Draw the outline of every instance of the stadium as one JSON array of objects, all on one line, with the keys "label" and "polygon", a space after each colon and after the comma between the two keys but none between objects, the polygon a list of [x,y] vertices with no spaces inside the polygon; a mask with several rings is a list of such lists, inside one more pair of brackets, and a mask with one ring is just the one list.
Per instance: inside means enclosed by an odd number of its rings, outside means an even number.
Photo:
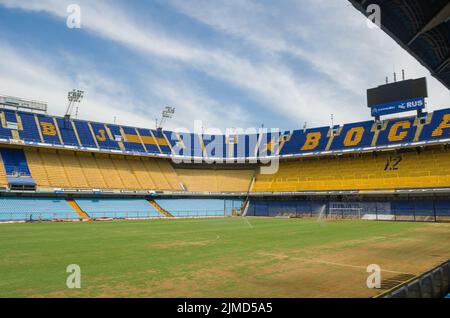
[{"label": "stadium", "polygon": [[[82,99],[82,91],[69,92],[69,106],[65,116],[49,114],[45,103],[21,97],[0,96],[0,270],[2,274],[0,297],[344,297],[443,297],[450,292],[450,108],[441,107],[429,112],[415,102],[429,96],[413,85],[423,80],[400,81],[373,89],[396,88],[381,104],[396,102],[401,86],[414,88],[401,98],[403,109],[386,119],[381,111],[365,121],[284,131],[259,128],[254,131],[219,134],[173,131],[160,127],[152,128],[73,118],[71,108]],[[420,14],[407,16],[395,1],[376,0],[385,15],[382,29],[425,66],[446,88],[450,87],[448,1],[434,1],[432,10],[418,1],[408,9]],[[78,264],[82,273],[81,288],[67,288],[66,282],[69,264]],[[371,263],[380,267],[381,281],[377,288],[368,288]],[[352,1],[353,7],[367,15],[368,1]]]}]

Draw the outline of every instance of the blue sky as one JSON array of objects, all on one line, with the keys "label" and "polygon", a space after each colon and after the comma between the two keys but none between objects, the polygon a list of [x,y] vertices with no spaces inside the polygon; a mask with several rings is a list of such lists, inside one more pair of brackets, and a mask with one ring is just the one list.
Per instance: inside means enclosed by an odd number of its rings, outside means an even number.
[{"label": "blue sky", "polygon": [[[257,127],[261,125],[287,130],[302,127],[305,121],[308,127],[329,125],[331,112],[337,124],[370,119],[370,113],[366,106],[365,90],[383,83],[385,76],[406,69],[408,78],[426,76],[431,97],[428,102],[428,110],[449,107],[450,92],[430,75],[428,71],[379,29],[367,27],[365,18],[345,0],[214,0],[93,1],[89,0],[0,0],[0,94],[47,101],[50,114],[61,115],[65,112],[67,91],[77,88],[87,91],[78,118],[112,122],[116,116],[119,123],[153,128],[162,108],[167,105],[177,107],[175,118],[166,124],[168,129],[192,128],[194,120],[202,120],[205,127]],[[70,29],[66,27],[67,5],[77,3],[81,9],[81,29]]]}]

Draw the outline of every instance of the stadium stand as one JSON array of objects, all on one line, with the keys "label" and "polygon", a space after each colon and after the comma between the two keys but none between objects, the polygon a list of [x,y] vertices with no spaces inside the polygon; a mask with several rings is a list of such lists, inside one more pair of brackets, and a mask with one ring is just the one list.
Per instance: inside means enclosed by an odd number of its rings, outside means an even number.
[{"label": "stadium stand", "polygon": [[64,118],[55,118],[57,125],[59,131],[62,139],[63,144],[67,146],[74,146],[78,147],[81,145],[78,141],[77,135],[73,126],[73,124],[71,121],[63,119]]},{"label": "stadium stand", "polygon": [[[389,119],[383,122],[381,130],[377,131],[373,121],[347,124],[333,129],[325,127],[279,133],[268,133],[228,136],[184,134],[89,122],[18,111],[3,110],[2,123],[16,120],[16,134],[26,143],[47,142],[53,147],[25,147],[25,156],[29,171],[39,189],[56,188],[140,190],[225,193],[230,192],[247,193],[253,178],[253,170],[213,169],[202,169],[172,165],[168,160],[147,157],[149,151],[159,155],[166,155],[179,148],[187,155],[198,154],[207,158],[209,147],[214,144],[219,147],[218,152],[212,153],[212,157],[227,155],[251,157],[257,154],[264,156],[280,154],[281,166],[277,174],[273,175],[258,174],[251,190],[255,192],[394,189],[450,186],[448,159],[449,155],[446,149],[437,148],[432,150],[428,148],[419,153],[402,151],[394,153],[361,154],[366,149],[382,149],[393,145],[402,148],[422,143],[426,144],[448,142],[450,135],[450,109],[442,109],[429,114],[426,122],[418,128],[416,120],[412,117]],[[317,157],[323,153],[339,154],[351,150],[357,155]],[[81,144],[80,149],[99,149],[98,153],[76,152],[77,144]],[[140,156],[125,156],[118,153],[130,151]],[[57,150],[62,144],[70,146],[72,150]],[[282,160],[296,156],[306,157],[300,160]],[[10,169],[10,164],[3,162],[5,169]],[[176,135],[176,141],[166,136]],[[106,154],[112,150],[117,154]],[[3,161],[9,160],[7,154]],[[313,154],[315,159],[308,159]]]},{"label": "stadium stand", "polygon": [[301,161],[291,161],[282,163],[277,173],[273,175],[257,175],[252,191],[257,192],[292,191],[300,191],[353,190],[388,189],[444,187],[450,185],[450,152],[446,149],[434,149],[417,153],[413,151],[394,154],[359,154],[354,156],[340,157],[305,159]]},{"label": "stadium stand", "polygon": [[22,149],[6,148],[0,148],[0,151],[4,169],[9,187],[13,190],[35,190],[36,183],[31,176],[24,153]]},{"label": "stadium stand", "polygon": [[311,216],[319,214],[321,211],[325,211],[326,206],[326,202],[312,201],[290,200],[251,200],[246,214],[248,216],[286,216],[294,214],[296,215]]},{"label": "stadium stand", "polygon": [[30,172],[26,160],[24,153],[22,149],[4,148],[0,148],[0,154],[1,154],[6,175],[11,176],[25,176],[30,177]]},{"label": "stadium stand", "polygon": [[[92,123],[91,121],[90,125],[93,134],[97,144],[102,148],[106,149],[121,150],[115,136],[111,134],[110,130],[108,128],[105,124],[99,123]],[[120,134],[117,138],[121,138]]]},{"label": "stadium stand", "polygon": [[166,217],[160,213],[156,208],[147,201],[143,199],[133,199],[125,198],[117,199],[109,198],[101,199],[77,198],[75,201],[81,209],[89,215],[89,217],[94,219],[99,218],[137,218],[160,217]]},{"label": "stadium stand", "polygon": [[[428,113],[422,123],[414,117],[392,118],[378,124],[373,121],[346,124],[342,126],[313,128],[293,131],[222,135],[203,135],[148,129],[69,119],[54,116],[4,109],[1,113],[0,141],[3,145],[0,149],[0,192],[17,191],[18,183],[22,183],[20,190],[34,191],[38,194],[58,193],[68,197],[66,204],[78,218],[99,217],[138,217],[142,213],[147,216],[223,216],[243,210],[248,215],[268,216],[296,211],[306,215],[320,213],[325,205],[329,207],[332,198],[307,202],[261,202],[255,198],[260,196],[318,194],[348,191],[362,195],[379,191],[391,192],[411,190],[418,192],[429,189],[439,191],[450,188],[450,108]],[[405,219],[449,218],[449,205],[447,201],[425,196],[422,201],[409,204],[396,202],[391,204],[389,213],[376,210],[377,217]],[[266,175],[258,168],[262,165],[251,163],[255,157],[275,156],[280,160],[278,172]],[[124,196],[133,195],[146,209],[129,209],[134,200],[122,205],[111,200],[117,195]],[[200,162],[175,163],[176,155],[190,156],[199,156]],[[232,159],[236,165],[206,164],[211,159]],[[95,195],[106,202],[91,199],[83,203],[81,195]],[[226,207],[228,201],[224,196],[235,197],[237,204],[231,208]],[[192,199],[193,195],[213,194],[214,198]],[[340,207],[331,207],[331,213],[339,213]],[[360,208],[349,206],[350,211]],[[365,209],[374,210],[369,204]],[[236,159],[245,159],[243,164]],[[31,186],[25,189],[27,181]],[[72,201],[72,194],[78,198]]]},{"label": "stadium stand", "polygon": [[15,197],[0,197],[0,221],[35,220],[66,219],[79,219],[79,215],[75,213],[71,207],[67,203],[65,199],[47,198],[16,197]]},{"label": "stadium stand", "polygon": [[0,189],[6,190],[8,186],[8,182],[4,167],[3,162],[3,160],[0,160]]},{"label": "stadium stand", "polygon": [[73,120],[74,126],[75,130],[76,128],[76,133],[82,146],[86,148],[98,148],[98,146],[95,140],[93,135],[92,130],[88,122],[84,121],[76,120],[74,122]]},{"label": "stadium stand", "polygon": [[[326,152],[339,153],[353,150],[357,152],[375,147],[379,150],[388,149],[394,145],[401,147],[415,143],[422,144],[437,143],[450,140],[450,109],[443,109],[428,114],[426,124],[418,124],[416,119],[412,117],[389,119],[381,123],[382,131],[377,131],[373,121],[346,124],[342,126],[313,128],[304,130],[286,131],[282,133],[263,132],[251,134],[223,136],[219,135],[201,135],[186,133],[175,133],[170,131],[154,130],[75,120],[69,120],[59,117],[19,111],[15,113],[5,109],[1,114],[0,138],[19,140],[25,144],[48,143],[56,147],[66,147],[70,149],[98,150],[102,152],[142,155],[153,155],[169,157],[173,155],[191,157],[224,159],[229,158],[248,158],[278,155],[282,157],[298,157]],[[6,128],[8,122],[12,124],[11,128]]]},{"label": "stadium stand", "polygon": [[192,192],[245,192],[249,189],[252,178],[254,174],[254,170],[226,170],[206,169],[202,170],[196,169],[175,169],[176,172],[187,191]]},{"label": "stadium stand", "polygon": [[43,140],[47,143],[58,145],[62,144],[62,141],[60,136],[58,127],[56,124],[56,119],[53,117],[47,116],[40,114],[36,114],[36,118],[39,124],[39,129],[40,129]]},{"label": "stadium stand", "polygon": [[12,130],[7,127],[11,127],[11,123],[14,126],[18,125],[17,124],[17,118],[15,112],[10,110],[4,110],[4,111],[0,113],[1,118],[0,133],[0,138],[7,139],[13,138],[12,137],[12,135],[11,131]]},{"label": "stadium stand", "polygon": [[233,210],[240,209],[242,202],[239,200],[211,199],[185,199],[179,198],[175,200],[171,199],[156,199],[155,202],[161,207],[175,217],[192,217],[215,216],[223,216],[232,215]]},{"label": "stadium stand", "polygon": [[368,219],[391,220],[424,221],[446,221],[450,220],[450,200],[444,198],[434,199],[403,199],[383,198],[376,201],[354,201],[332,202],[324,200],[313,200],[285,198],[277,199],[264,198],[260,199],[251,199],[246,216],[263,216],[267,217],[282,216],[309,217],[316,217],[320,215],[324,217],[341,218],[355,217]]},{"label": "stadium stand", "polygon": [[21,139],[25,141],[36,142],[42,142],[42,141],[38,127],[36,123],[37,121],[35,115],[35,114],[23,112],[18,112],[19,117],[21,121],[22,129],[20,130],[19,128],[19,135]]},{"label": "stadium stand", "polygon": [[373,130],[374,122],[372,121],[366,121],[368,122],[359,123],[347,124],[343,126],[341,130],[339,130],[338,134],[335,134],[330,148],[332,150],[351,148],[356,145],[359,147],[366,147],[371,146],[374,136],[374,128]]}]

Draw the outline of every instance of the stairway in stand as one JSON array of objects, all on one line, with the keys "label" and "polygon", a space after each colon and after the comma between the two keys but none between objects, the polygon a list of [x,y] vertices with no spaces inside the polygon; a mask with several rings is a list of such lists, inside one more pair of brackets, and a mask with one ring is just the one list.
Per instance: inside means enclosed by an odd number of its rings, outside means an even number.
[{"label": "stairway in stand", "polygon": [[78,204],[72,199],[67,199],[67,202],[82,219],[86,220],[90,220],[90,218],[88,214],[80,208]]},{"label": "stairway in stand", "polygon": [[172,217],[174,216],[160,206],[156,201],[149,199],[148,202],[152,205],[161,213],[167,217]]}]

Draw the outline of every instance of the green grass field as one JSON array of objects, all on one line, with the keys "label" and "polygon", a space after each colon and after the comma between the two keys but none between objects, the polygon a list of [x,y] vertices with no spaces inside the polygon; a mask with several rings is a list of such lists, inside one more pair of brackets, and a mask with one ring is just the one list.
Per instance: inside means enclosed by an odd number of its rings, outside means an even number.
[{"label": "green grass field", "polygon": [[[0,297],[338,297],[371,297],[450,258],[450,224],[359,221],[336,221],[321,223],[314,220],[242,218],[224,218],[220,219],[190,219],[62,223],[0,224]],[[366,288],[366,266],[373,263],[382,267],[383,290],[374,290]],[[81,289],[67,289],[66,284],[66,266],[77,263],[81,268]]]}]

